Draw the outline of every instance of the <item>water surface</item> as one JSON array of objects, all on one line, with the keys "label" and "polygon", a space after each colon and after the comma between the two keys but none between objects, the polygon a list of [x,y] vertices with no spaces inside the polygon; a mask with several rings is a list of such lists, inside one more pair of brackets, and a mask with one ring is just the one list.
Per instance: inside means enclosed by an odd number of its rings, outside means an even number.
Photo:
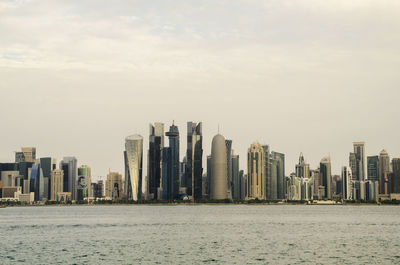
[{"label": "water surface", "polygon": [[296,206],[282,205],[278,206],[256,205],[201,205],[197,206],[91,206],[13,207],[0,209],[0,264],[24,263],[37,264],[220,264],[316,264],[400,264],[400,207],[392,206]]}]

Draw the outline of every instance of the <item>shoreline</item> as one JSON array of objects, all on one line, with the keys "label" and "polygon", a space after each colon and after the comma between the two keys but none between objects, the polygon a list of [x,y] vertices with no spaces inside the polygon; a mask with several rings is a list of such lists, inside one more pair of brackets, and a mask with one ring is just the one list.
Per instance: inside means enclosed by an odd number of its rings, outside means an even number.
[{"label": "shoreline", "polygon": [[185,206],[193,207],[198,206],[237,206],[241,205],[248,206],[400,206],[400,204],[396,203],[337,203],[333,202],[325,203],[273,203],[264,202],[254,203],[219,203],[215,202],[205,203],[160,203],[154,202],[156,203],[99,203],[81,204],[73,203],[69,204],[65,203],[55,204],[0,204],[0,209],[11,207],[75,207],[73,206],[82,207],[101,207],[106,206],[108,207],[133,206]]}]

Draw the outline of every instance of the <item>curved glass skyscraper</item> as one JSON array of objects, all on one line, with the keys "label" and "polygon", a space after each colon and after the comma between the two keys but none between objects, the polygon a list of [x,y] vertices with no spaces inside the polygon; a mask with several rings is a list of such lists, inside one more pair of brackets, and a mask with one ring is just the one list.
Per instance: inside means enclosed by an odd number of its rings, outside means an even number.
[{"label": "curved glass skyscraper", "polygon": [[125,184],[125,194],[126,198],[137,201],[139,199],[141,199],[142,183],[142,171],[143,149],[143,137],[137,134],[126,137],[125,142],[125,165],[126,169]]}]

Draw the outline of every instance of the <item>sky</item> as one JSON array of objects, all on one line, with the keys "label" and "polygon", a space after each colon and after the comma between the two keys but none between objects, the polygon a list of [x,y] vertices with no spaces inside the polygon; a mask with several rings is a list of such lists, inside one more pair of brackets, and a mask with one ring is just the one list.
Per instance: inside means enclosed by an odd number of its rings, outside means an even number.
[{"label": "sky", "polygon": [[400,0],[267,0],[263,1],[243,0],[175,0],[132,1],[86,0],[75,1],[45,0],[0,0],[0,162],[13,162],[15,152],[22,146],[36,146],[38,157],[52,156],[60,161],[63,156],[76,156],[80,165],[85,164],[91,166],[94,179],[111,171],[124,172],[123,155],[125,136],[138,133],[144,137],[144,150],[148,149],[149,122],[164,122],[166,131],[174,119],[181,132],[181,159],[186,149],[186,121],[203,122],[203,135],[204,161],[211,150],[212,137],[219,132],[232,141],[235,153],[241,155],[240,168],[246,170],[246,152],[251,143],[255,141],[270,145],[271,150],[286,153],[286,175],[293,172],[301,151],[312,169],[318,168],[321,158],[331,155],[333,174],[340,174],[341,166],[347,165],[353,141],[366,141],[366,155],[377,155],[384,147],[392,157],[400,157],[399,124],[400,72]]}]

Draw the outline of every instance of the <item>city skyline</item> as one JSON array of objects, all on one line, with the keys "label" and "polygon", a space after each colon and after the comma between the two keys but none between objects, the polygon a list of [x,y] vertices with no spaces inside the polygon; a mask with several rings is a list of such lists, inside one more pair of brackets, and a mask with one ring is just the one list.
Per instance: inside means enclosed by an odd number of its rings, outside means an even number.
[{"label": "city skyline", "polygon": [[[315,157],[315,154],[310,154],[300,151],[296,154],[291,154],[279,149],[272,143],[268,143],[260,142],[261,145],[268,145],[273,150],[275,150],[285,154],[285,170],[288,176],[291,173],[295,173],[296,171],[293,167],[298,159],[299,154],[307,157],[305,162],[310,165],[311,170],[319,167],[320,159],[330,156],[332,165],[332,175],[341,175],[343,165],[344,166],[349,166],[349,154],[353,153],[354,143],[364,143],[365,147],[364,160],[364,178],[367,178],[368,172],[367,158],[378,156],[382,151],[391,150],[390,148],[381,148],[374,152],[370,151],[368,147],[368,142],[364,141],[354,141],[346,144],[350,147],[343,151],[342,155],[338,157],[334,157],[328,152],[321,151],[322,156],[311,163],[309,157]],[[42,156],[41,147],[32,145],[19,145],[10,153],[8,160],[4,159],[0,161],[7,162],[14,162],[19,152],[18,150],[23,146],[34,146],[37,158],[50,157],[55,157],[56,161],[61,161],[65,158],[74,157],[78,160],[78,165],[87,165],[91,166],[93,174],[93,179],[101,179],[105,181],[108,173],[113,172],[124,172],[124,157],[123,153],[125,149],[124,141],[122,141],[123,145],[121,150],[122,156],[120,163],[123,167],[119,168],[115,168],[110,166],[103,166],[103,168],[107,168],[107,171],[103,171],[99,174],[99,169],[94,166],[99,163],[91,159],[82,161],[78,153],[66,155],[61,153],[60,158],[52,154],[61,152],[55,151]],[[142,169],[143,178],[148,175],[148,161],[147,152],[149,148],[148,142],[149,132],[141,134],[139,133],[143,138],[143,171]],[[203,173],[207,173],[207,156],[211,155],[211,145],[212,141],[208,142],[203,141]],[[181,143],[179,147],[180,152],[179,161],[182,161],[186,155],[187,145],[185,137],[180,139]],[[247,150],[250,143],[247,144],[246,150],[242,152],[236,148],[237,139],[232,139],[232,150],[238,155],[243,157],[247,154]],[[240,159],[239,166],[240,170],[247,171],[247,159]],[[186,134],[186,124],[179,124],[172,120],[170,124],[174,123],[182,129],[181,133],[184,137]],[[388,154],[391,159],[395,157],[400,157],[400,151],[398,155],[389,151]],[[168,125],[168,122],[154,122],[158,124]],[[210,138],[210,136],[202,134],[205,139]],[[344,164],[339,164],[339,161],[345,160]],[[222,129],[220,125],[218,125],[217,131]],[[295,157],[292,162],[288,158]],[[3,152],[0,157],[5,157]],[[202,128],[205,123],[202,121]],[[353,177],[355,177],[355,173],[353,171]],[[167,131],[163,129],[165,134]],[[225,136],[227,134],[221,133]],[[124,139],[128,136],[124,136]]]}]

